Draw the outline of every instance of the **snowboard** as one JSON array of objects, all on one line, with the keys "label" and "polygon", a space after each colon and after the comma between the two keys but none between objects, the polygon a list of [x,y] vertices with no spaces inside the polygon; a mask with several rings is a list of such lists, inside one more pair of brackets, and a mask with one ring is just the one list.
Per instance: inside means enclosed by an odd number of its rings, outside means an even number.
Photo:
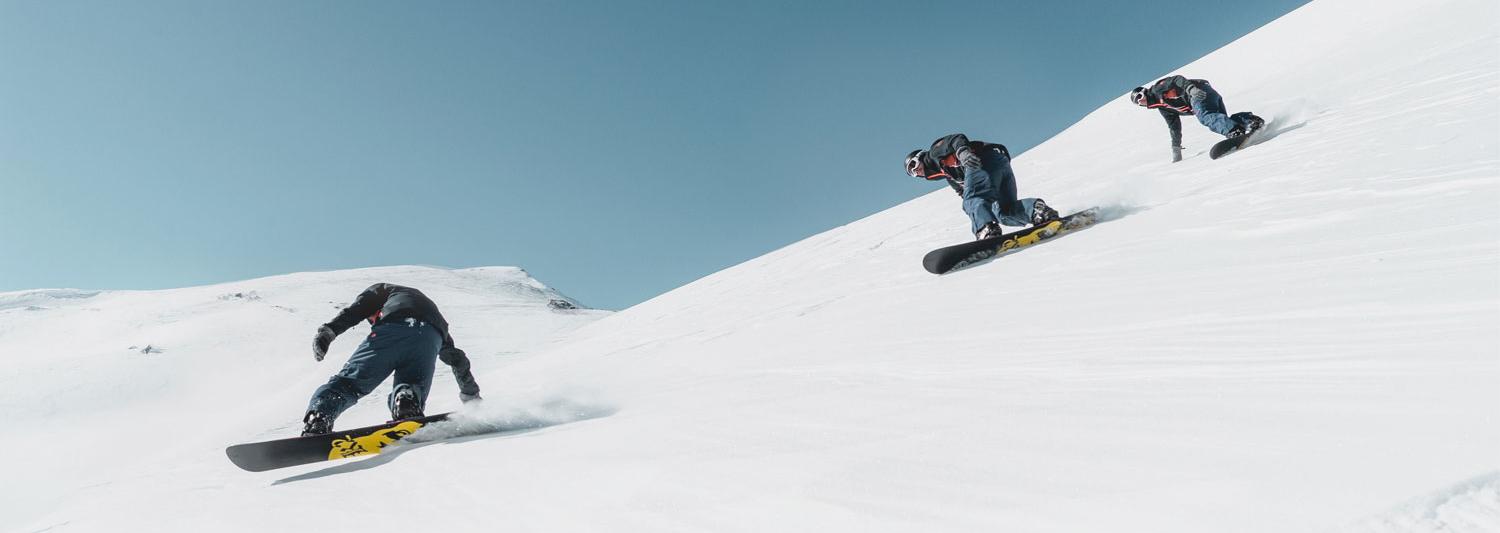
[{"label": "snowboard", "polygon": [[1040,226],[1036,226],[990,238],[941,248],[929,252],[923,259],[923,265],[926,270],[934,274],[943,274],[989,259],[1009,254],[1031,246],[1093,225],[1097,220],[1098,208],[1094,207],[1074,213]]},{"label": "snowboard", "polygon": [[336,431],[326,434],[234,445],[226,448],[226,454],[235,465],[247,471],[257,472],[293,466],[381,453],[384,448],[407,436],[426,425],[447,419],[451,412],[423,417],[394,421],[378,425],[354,429]]},{"label": "snowboard", "polygon": [[1209,154],[1211,159],[1217,159],[1229,154],[1240,149],[1246,145],[1252,135],[1243,135],[1238,137],[1226,139],[1218,142],[1211,147]]},{"label": "snowboard", "polygon": [[1211,159],[1217,159],[1239,150],[1249,145],[1253,139],[1258,137],[1260,132],[1264,131],[1269,124],[1263,122],[1259,127],[1244,135],[1232,138],[1228,138],[1218,142],[1211,147],[1209,154]]}]

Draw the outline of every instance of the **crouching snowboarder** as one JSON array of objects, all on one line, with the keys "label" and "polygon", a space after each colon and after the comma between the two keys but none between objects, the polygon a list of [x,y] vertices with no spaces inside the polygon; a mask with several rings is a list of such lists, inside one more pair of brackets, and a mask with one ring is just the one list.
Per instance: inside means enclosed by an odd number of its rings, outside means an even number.
[{"label": "crouching snowboarder", "polygon": [[455,346],[446,322],[434,302],[416,289],[387,283],[376,283],[360,293],[354,302],[317,330],[313,345],[315,359],[321,362],[335,337],[365,319],[372,325],[370,333],[350,357],[341,370],[313,393],[304,418],[303,436],[329,433],[338,416],[394,373],[394,385],[387,402],[393,421],[421,417],[433,378],[436,358],[450,366],[459,386],[461,400],[467,402],[479,399],[480,390],[472,374],[466,354]]},{"label": "crouching snowboarder", "polygon": [[1010,165],[1010,156],[1004,145],[970,140],[962,133],[948,135],[934,141],[929,149],[914,150],[906,157],[905,168],[908,175],[932,181],[943,179],[963,198],[962,207],[971,219],[971,230],[979,240],[1002,235],[1001,224],[1017,227],[1043,224],[1058,218],[1058,213],[1042,200],[1035,198],[1018,199],[1016,181]]},{"label": "crouching snowboarder", "polygon": [[1222,98],[1206,80],[1188,79],[1180,75],[1173,75],[1159,80],[1149,87],[1137,87],[1131,92],[1130,100],[1137,105],[1159,111],[1169,127],[1172,144],[1173,163],[1180,161],[1182,151],[1180,115],[1195,115],[1199,122],[1211,130],[1228,138],[1235,138],[1253,133],[1264,125],[1264,120],[1248,111],[1228,115]]}]

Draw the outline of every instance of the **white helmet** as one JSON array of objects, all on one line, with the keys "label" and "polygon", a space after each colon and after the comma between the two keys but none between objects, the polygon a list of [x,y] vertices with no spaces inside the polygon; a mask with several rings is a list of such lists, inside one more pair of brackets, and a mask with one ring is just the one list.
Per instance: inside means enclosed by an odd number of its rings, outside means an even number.
[{"label": "white helmet", "polygon": [[905,165],[906,173],[913,177],[926,178],[925,160],[928,154],[926,150],[918,149],[909,153],[905,159]]}]

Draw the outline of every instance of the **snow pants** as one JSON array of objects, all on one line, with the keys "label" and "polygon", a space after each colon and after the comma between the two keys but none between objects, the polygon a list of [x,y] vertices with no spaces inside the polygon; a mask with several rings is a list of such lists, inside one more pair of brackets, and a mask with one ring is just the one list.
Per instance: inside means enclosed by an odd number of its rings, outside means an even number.
[{"label": "snow pants", "polygon": [[394,412],[393,400],[397,392],[405,388],[412,388],[423,407],[432,383],[438,351],[442,345],[443,335],[433,326],[412,318],[374,325],[369,335],[353,353],[340,371],[315,391],[308,406],[308,411],[320,411],[331,421],[394,373],[394,385],[388,403]]},{"label": "snow pants", "polygon": [[1231,131],[1237,127],[1246,128],[1251,113],[1245,112],[1228,115],[1222,97],[1206,81],[1188,88],[1188,96],[1191,107],[1195,115],[1201,124],[1218,134],[1228,136]]},{"label": "snow pants", "polygon": [[1035,198],[1017,199],[1017,185],[1011,168],[1009,155],[1000,147],[990,147],[979,153],[982,163],[983,172],[969,172],[965,175],[962,195],[963,209],[971,220],[971,231],[977,234],[982,227],[991,222],[997,222],[1004,226],[1021,227],[1029,226]]}]

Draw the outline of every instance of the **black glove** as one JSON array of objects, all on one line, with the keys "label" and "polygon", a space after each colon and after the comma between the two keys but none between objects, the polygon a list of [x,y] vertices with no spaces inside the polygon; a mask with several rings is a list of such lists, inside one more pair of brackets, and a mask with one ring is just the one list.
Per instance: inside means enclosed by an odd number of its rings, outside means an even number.
[{"label": "black glove", "polygon": [[1173,156],[1172,162],[1180,162],[1182,158],[1182,153],[1183,147],[1174,145],[1172,148],[1172,152]]},{"label": "black glove", "polygon": [[460,391],[459,395],[462,402],[467,403],[476,400],[483,399],[480,395],[480,389],[471,372],[467,370],[462,371],[462,372],[455,370],[455,378],[458,384]]},{"label": "black glove", "polygon": [[957,158],[960,164],[968,170],[979,169],[983,167],[981,158],[967,147],[960,147],[956,153]]},{"label": "black glove", "polygon": [[481,399],[480,394],[480,389],[476,382],[470,369],[470,363],[464,351],[452,346],[441,348],[439,354],[439,359],[451,367],[460,390],[460,399],[465,402]]},{"label": "black glove", "polygon": [[322,325],[318,330],[313,343],[313,351],[315,360],[319,361],[323,360],[331,343],[337,335],[328,325]]}]

